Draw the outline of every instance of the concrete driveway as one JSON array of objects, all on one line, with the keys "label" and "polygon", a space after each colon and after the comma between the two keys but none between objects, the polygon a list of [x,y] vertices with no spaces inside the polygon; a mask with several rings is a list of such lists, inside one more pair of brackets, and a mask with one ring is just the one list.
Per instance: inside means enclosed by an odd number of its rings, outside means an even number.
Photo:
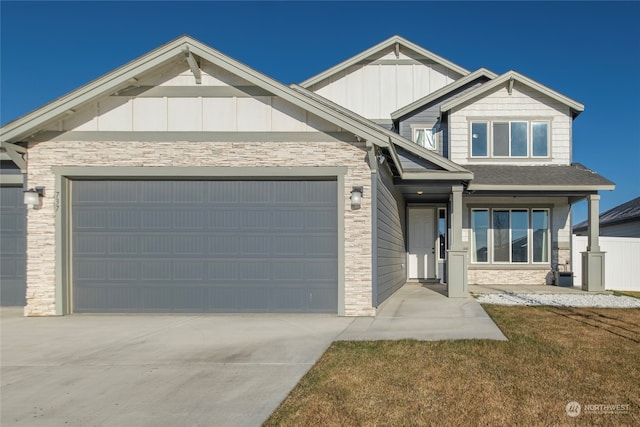
[{"label": "concrete driveway", "polygon": [[443,296],[437,287],[405,285],[381,306],[376,318],[341,318],[334,315],[78,315],[60,317],[24,318],[21,309],[1,308],[1,365],[0,426],[10,426],[182,426],[259,426],[273,411],[334,340],[390,340],[408,338],[423,340],[461,339],[506,339],[474,298],[450,299]]},{"label": "concrete driveway", "polygon": [[189,316],[159,315],[75,316],[39,318],[24,318],[20,309],[1,309],[1,423],[3,427],[22,426],[257,426],[267,418],[331,343],[355,319],[324,315],[231,315]]}]

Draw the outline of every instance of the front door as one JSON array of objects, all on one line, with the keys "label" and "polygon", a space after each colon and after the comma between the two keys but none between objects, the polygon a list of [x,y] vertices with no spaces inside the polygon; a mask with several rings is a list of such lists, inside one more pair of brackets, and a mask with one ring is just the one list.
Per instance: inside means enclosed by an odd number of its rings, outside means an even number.
[{"label": "front door", "polygon": [[409,244],[409,258],[408,262],[409,270],[409,279],[427,279],[436,277],[435,267],[436,241],[434,230],[434,226],[435,212],[434,208],[419,208],[409,208],[408,220],[409,224],[409,234],[408,238]]}]

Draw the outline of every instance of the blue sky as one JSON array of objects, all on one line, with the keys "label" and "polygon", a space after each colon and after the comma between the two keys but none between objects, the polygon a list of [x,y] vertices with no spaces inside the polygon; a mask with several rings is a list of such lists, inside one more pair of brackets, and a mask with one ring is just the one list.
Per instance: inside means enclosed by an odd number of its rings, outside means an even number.
[{"label": "blue sky", "polygon": [[[21,2],[1,1],[0,123],[5,124],[183,34],[188,34],[211,46],[284,83],[300,82],[395,34],[400,35],[470,70],[485,67],[499,74],[514,69],[584,104],[586,110],[573,123],[573,161],[582,163],[615,182],[618,186],[614,192],[602,192],[601,211],[606,210],[640,195],[638,171],[640,162],[640,2],[234,2],[112,2]],[[579,221],[587,216],[584,202],[575,207],[574,220]]]}]

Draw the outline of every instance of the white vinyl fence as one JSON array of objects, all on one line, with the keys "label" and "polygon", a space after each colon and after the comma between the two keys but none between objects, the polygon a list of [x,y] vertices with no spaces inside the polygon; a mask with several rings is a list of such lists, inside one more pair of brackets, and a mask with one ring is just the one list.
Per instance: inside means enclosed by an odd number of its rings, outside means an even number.
[{"label": "white vinyl fence", "polygon": [[[600,236],[600,243],[601,251],[606,252],[605,259],[605,288],[609,290],[621,290],[640,291],[640,238],[614,237],[604,237]],[[586,251],[587,243],[587,236],[579,236],[573,235],[572,257],[573,261],[574,282],[574,286],[581,286],[582,282],[582,257],[581,252]]]}]

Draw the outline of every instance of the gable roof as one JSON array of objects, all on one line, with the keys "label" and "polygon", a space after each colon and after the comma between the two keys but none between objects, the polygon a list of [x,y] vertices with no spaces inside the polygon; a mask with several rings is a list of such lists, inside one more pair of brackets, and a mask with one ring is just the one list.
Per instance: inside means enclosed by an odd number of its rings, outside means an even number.
[{"label": "gable roof", "polygon": [[467,188],[471,191],[511,190],[516,191],[588,191],[611,190],[615,189],[615,184],[580,164],[576,163],[571,165],[546,165],[542,166],[512,165],[466,165],[467,168],[473,172],[474,178]]},{"label": "gable roof", "polygon": [[389,146],[389,137],[378,128],[362,125],[362,123],[342,113],[328,108],[320,102],[301,93],[255,70],[188,36],[182,36],[75,90],[55,100],[32,112],[7,124],[0,129],[0,142],[18,142],[44,129],[47,125],[75,112],[81,107],[125,88],[138,81],[140,76],[165,64],[180,55],[184,56],[187,51],[236,75],[255,85],[348,131],[377,145]]},{"label": "gable roof", "polygon": [[[471,179],[472,175],[469,170],[458,164],[432,151],[418,145],[404,138],[398,134],[383,127],[307,89],[292,83],[291,88],[308,97],[322,103],[327,107],[335,111],[345,115],[364,126],[368,127],[381,133],[387,137],[389,142],[386,146],[391,152],[393,158],[401,173],[403,172],[400,159],[394,149],[394,145],[402,148],[412,154],[416,155],[441,168],[443,172],[457,172],[461,175],[456,179]],[[439,172],[434,170],[433,172]]]},{"label": "gable roof", "polygon": [[571,108],[574,113],[574,117],[584,110],[584,105],[553,90],[513,70],[511,70],[471,91],[463,96],[456,98],[441,105],[441,112],[448,111],[455,107],[465,103],[475,98],[483,95],[489,91],[504,84],[511,82],[518,82],[561,103]]},{"label": "gable roof", "polygon": [[399,47],[403,47],[456,72],[464,76],[470,73],[469,71],[449,61],[444,58],[417,45],[397,35],[394,35],[388,39],[348,59],[300,83],[300,86],[307,88],[354,65],[397,44]]},{"label": "gable roof", "polygon": [[[640,197],[636,198],[615,207],[599,215],[599,221],[600,227],[607,226],[635,221],[640,221]],[[574,226],[573,232],[586,231],[588,222],[588,221],[584,221]]]},{"label": "gable roof", "polygon": [[[251,68],[188,36],[182,36],[174,40],[52,102],[30,113],[7,124],[0,129],[0,142],[5,143],[18,142],[22,139],[33,135],[43,129],[49,124],[77,111],[80,107],[125,88],[136,82],[140,76],[161,66],[176,57],[189,52],[238,76],[260,88],[332,123],[375,145],[393,150],[395,144],[441,167],[444,172],[460,172],[460,179],[469,179],[473,176],[469,171],[458,165],[409,141],[382,127],[299,86],[287,86]],[[396,157],[395,161],[400,162]]]},{"label": "gable roof", "polygon": [[391,118],[395,120],[422,107],[439,98],[445,96],[455,90],[479,78],[484,77],[490,80],[496,78],[498,75],[485,68],[481,68],[477,70],[421,98],[391,113]]}]

